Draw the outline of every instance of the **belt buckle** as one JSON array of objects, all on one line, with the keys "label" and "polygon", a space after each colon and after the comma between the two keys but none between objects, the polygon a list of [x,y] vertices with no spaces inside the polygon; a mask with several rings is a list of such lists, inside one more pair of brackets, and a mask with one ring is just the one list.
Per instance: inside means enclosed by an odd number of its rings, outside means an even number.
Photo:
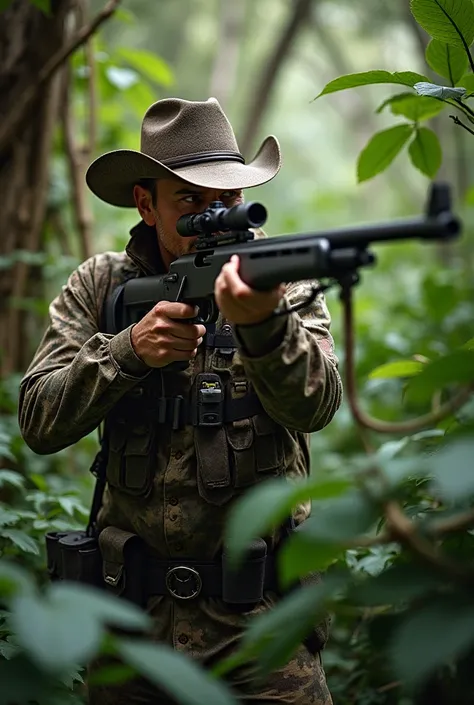
[{"label": "belt buckle", "polygon": [[165,583],[170,595],[176,599],[183,600],[187,600],[195,598],[200,594],[202,587],[202,580],[200,574],[193,568],[186,566],[174,566],[167,571],[165,578]]}]

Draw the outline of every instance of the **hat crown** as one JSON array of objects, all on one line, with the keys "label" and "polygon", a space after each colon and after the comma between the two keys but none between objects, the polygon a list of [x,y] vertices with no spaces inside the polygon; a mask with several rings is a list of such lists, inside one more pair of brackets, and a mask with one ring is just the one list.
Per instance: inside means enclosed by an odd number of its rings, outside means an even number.
[{"label": "hat crown", "polygon": [[234,132],[218,101],[214,97],[204,101],[190,101],[174,98],[159,100],[149,107],[142,121],[141,138],[141,152],[158,160],[164,162],[188,155],[220,151],[239,152]]}]

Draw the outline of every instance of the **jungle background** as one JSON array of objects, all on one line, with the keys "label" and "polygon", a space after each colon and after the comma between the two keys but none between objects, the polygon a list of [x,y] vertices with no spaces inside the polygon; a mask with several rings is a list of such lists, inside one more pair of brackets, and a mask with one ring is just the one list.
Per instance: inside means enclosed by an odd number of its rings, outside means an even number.
[{"label": "jungle background", "polygon": [[[22,442],[16,418],[19,383],[45,328],[49,304],[78,263],[97,252],[124,249],[137,213],[108,206],[89,194],[84,182],[85,167],[98,155],[113,148],[139,148],[140,121],[149,104],[168,95],[199,100],[215,95],[228,114],[245,157],[251,158],[263,137],[275,133],[281,144],[284,159],[281,174],[269,184],[247,192],[247,199],[262,201],[270,213],[265,229],[269,235],[315,231],[346,225],[422,214],[431,177],[451,183],[456,209],[464,221],[463,239],[456,243],[379,245],[377,267],[365,270],[355,291],[356,375],[363,408],[372,415],[391,422],[437,409],[444,399],[440,388],[473,381],[472,359],[458,353],[473,336],[473,138],[444,113],[426,120],[442,146],[442,159],[419,171],[407,151],[401,151],[383,172],[358,179],[357,161],[373,134],[403,123],[403,113],[378,108],[395,86],[371,85],[314,99],[337,76],[373,70],[418,72],[438,84],[440,80],[424,61],[430,37],[413,18],[408,0],[125,0],[101,5],[83,0],[5,0],[0,3],[0,190],[2,197],[0,252],[0,343],[2,374],[0,384],[0,555],[2,563],[22,567],[40,584],[45,582],[43,535],[49,529],[84,528],[94,480],[88,471],[97,449],[97,433],[52,456],[37,456]],[[470,682],[474,605],[448,618],[453,601],[437,607],[402,643],[404,665],[392,669],[385,643],[393,615],[386,605],[396,603],[397,580],[387,580],[393,592],[383,601],[336,610],[330,642],[324,653],[324,666],[336,705],[415,705],[474,702]],[[405,481],[400,499],[407,516],[417,518],[467,501],[474,490],[473,444],[468,434],[446,460],[452,482],[439,480],[441,495],[404,466],[389,462],[434,454],[441,437],[454,427],[470,428],[472,404],[465,404],[461,416],[445,418],[420,434],[372,436],[355,425],[346,399],[332,424],[312,437],[312,473],[321,478],[338,477],[361,465],[367,446],[374,448],[393,482]],[[390,540],[344,547],[343,555],[330,553],[327,565],[342,561],[353,577],[376,578],[395,565],[401,551]],[[0,613],[1,673],[12,689],[24,662],[18,659],[19,644],[6,611]],[[406,380],[416,372],[406,365],[446,359],[440,380],[406,395]],[[342,308],[336,288],[326,294],[341,371],[345,372]],[[414,690],[407,689],[400,672],[440,641],[444,649],[424,666]],[[76,672],[54,696],[61,703],[81,702],[81,675]],[[469,526],[460,538],[450,537],[449,550],[468,563],[473,545]],[[57,52],[77,41],[77,48],[63,61]],[[352,524],[348,513],[348,535],[369,527]],[[412,586],[403,603],[423,593]],[[396,361],[386,374],[372,371]],[[38,636],[37,651],[50,647]],[[70,611],[63,622],[71,627]]]}]

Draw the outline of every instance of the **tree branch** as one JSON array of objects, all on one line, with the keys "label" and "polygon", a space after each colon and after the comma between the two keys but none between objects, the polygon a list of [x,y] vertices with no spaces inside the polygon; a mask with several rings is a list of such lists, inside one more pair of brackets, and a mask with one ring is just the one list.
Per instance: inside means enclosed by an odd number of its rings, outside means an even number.
[{"label": "tree branch", "polygon": [[350,286],[343,291],[345,343],[345,372],[348,402],[353,416],[356,422],[361,426],[380,433],[401,434],[415,433],[427,427],[432,426],[451,416],[467,402],[473,393],[474,389],[473,385],[462,388],[453,398],[441,405],[436,410],[417,418],[402,422],[387,422],[371,417],[361,408],[357,397],[354,352],[355,347],[352,302],[352,292]]},{"label": "tree branch", "polygon": [[87,41],[92,34],[115,12],[120,0],[110,0],[104,8],[89,25],[81,28],[70,41],[48,60],[38,73],[34,82],[27,86],[10,113],[8,118],[0,128],[0,154],[6,146],[14,137],[19,125],[27,116],[29,110],[44,86],[51,78],[62,64],[83,44]]}]

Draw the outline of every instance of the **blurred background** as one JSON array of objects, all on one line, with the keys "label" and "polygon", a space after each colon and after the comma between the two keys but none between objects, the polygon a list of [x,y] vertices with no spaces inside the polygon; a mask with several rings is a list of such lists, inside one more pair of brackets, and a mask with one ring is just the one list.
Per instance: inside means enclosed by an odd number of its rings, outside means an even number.
[{"label": "blurred background", "polygon": [[[27,480],[23,487],[13,487],[4,474],[0,500],[17,508],[0,536],[0,553],[16,555],[39,571],[42,564],[41,542],[45,527],[83,526],[92,485],[88,468],[97,449],[96,433],[52,457],[35,456],[21,441],[16,421],[17,387],[46,325],[48,306],[72,270],[89,255],[106,250],[122,250],[137,219],[136,211],[111,207],[89,194],[82,178],[89,162],[103,152],[119,148],[139,149],[141,117],[152,102],[171,95],[197,101],[216,96],[233,124],[242,152],[248,160],[268,133],[279,137],[284,165],[276,180],[246,193],[246,198],[263,202],[270,213],[265,229],[269,235],[303,232],[422,214],[430,181],[412,166],[406,153],[401,153],[387,171],[360,185],[357,180],[356,158],[375,132],[405,121],[377,107],[400,86],[369,86],[314,99],[328,82],[341,75],[375,69],[416,71],[432,78],[423,58],[429,38],[410,15],[408,0],[123,0],[114,15],[77,51],[58,80],[58,112],[42,154],[26,164],[27,181],[11,184],[16,162],[6,160],[11,143],[0,150],[9,171],[0,171],[0,182],[9,194],[2,219],[6,236],[0,250],[3,343],[2,356],[0,443],[5,469],[20,470]],[[446,246],[415,244],[377,247],[378,267],[364,272],[356,291],[357,375],[364,408],[386,420],[425,410],[414,402],[403,409],[399,383],[368,378],[371,370],[384,363],[417,355],[431,359],[455,349],[472,336],[473,189],[471,175],[474,140],[442,114],[429,122],[440,138],[444,157],[438,177],[451,182],[458,211],[466,222],[462,243]],[[396,702],[383,679],[376,652],[369,652],[363,631],[349,619],[337,625],[325,662],[336,703],[365,705]],[[345,402],[331,426],[312,437],[313,472],[332,470],[362,447]],[[67,31],[75,30],[100,10],[98,3],[69,1]],[[376,572],[384,566],[389,548],[377,548],[353,554],[356,569]],[[327,295],[336,347],[344,371],[341,309],[336,290]],[[10,11],[21,6],[39,32],[51,20],[49,3],[25,3],[11,3]],[[12,56],[13,39],[5,36],[6,24],[0,34],[4,59]],[[19,30],[23,41],[32,24]],[[34,190],[42,176],[42,191]],[[6,102],[0,112],[8,118]],[[35,123],[40,112],[29,115]]]}]

